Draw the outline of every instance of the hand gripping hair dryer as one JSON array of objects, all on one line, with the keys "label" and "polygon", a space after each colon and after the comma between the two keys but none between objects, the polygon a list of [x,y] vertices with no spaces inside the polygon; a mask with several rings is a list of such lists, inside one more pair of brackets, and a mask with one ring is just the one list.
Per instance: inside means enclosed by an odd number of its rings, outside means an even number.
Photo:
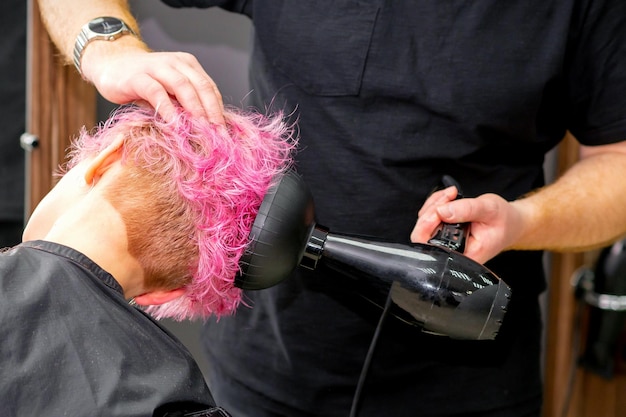
[{"label": "hand gripping hair dryer", "polygon": [[[235,285],[245,290],[259,290],[278,284],[291,274],[297,267],[315,269],[322,264],[354,279],[351,289],[382,308],[390,295],[392,303],[391,314],[408,323],[419,327],[422,331],[459,339],[479,340],[496,338],[511,295],[511,289],[492,272],[482,265],[461,254],[465,243],[466,225],[445,224],[428,244],[416,244],[408,245],[364,240],[356,237],[334,234],[314,221],[314,204],[310,191],[300,176],[293,171],[289,171],[268,192],[264,198],[250,233],[250,243],[240,262],[241,271],[235,279]],[[456,185],[450,177],[444,177],[444,185]]]}]

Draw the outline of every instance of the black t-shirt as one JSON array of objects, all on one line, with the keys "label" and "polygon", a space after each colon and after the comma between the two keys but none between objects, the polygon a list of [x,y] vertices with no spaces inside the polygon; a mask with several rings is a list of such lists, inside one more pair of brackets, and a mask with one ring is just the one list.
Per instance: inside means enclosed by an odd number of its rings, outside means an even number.
[{"label": "black t-shirt", "polygon": [[35,241],[24,243],[0,254],[0,399],[0,416],[152,416],[155,409],[170,403],[190,403],[212,405],[213,400],[199,369],[187,349],[164,328],[125,300],[121,288],[113,277],[79,252],[50,242]]},{"label": "black t-shirt", "polygon": [[[419,208],[444,173],[454,176],[469,198],[492,191],[511,201],[544,184],[543,157],[570,131],[585,145],[601,145],[626,139],[626,3],[622,0],[444,1],[325,0],[239,1],[165,0],[175,6],[219,6],[250,16],[254,24],[254,47],[250,73],[253,102],[260,109],[285,109],[296,117],[301,138],[296,167],[313,191],[317,221],[332,231],[407,243]],[[311,274],[298,271],[298,276],[274,288],[245,294],[252,308],[241,308],[235,316],[206,327],[206,346],[214,371],[223,373],[232,391],[215,393],[218,400],[239,395],[279,416],[345,416],[373,329],[372,322],[336,300],[346,295],[318,288],[341,278],[321,271]],[[361,416],[465,415],[520,415],[538,405],[540,397],[540,320],[536,297],[545,288],[541,252],[506,252],[487,265],[514,288],[513,302],[497,342],[457,342],[389,330],[382,333],[369,377]],[[508,414],[501,407],[517,409]]]}]

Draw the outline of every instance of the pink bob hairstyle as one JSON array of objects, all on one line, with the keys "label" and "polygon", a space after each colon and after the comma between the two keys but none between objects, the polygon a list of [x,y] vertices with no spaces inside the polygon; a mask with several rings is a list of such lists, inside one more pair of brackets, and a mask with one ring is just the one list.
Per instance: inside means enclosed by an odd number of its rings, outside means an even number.
[{"label": "pink bob hairstyle", "polygon": [[129,251],[143,266],[146,289],[164,289],[185,288],[185,295],[162,305],[148,307],[147,311],[158,319],[168,317],[178,320],[218,316],[233,312],[241,302],[241,290],[234,286],[234,279],[239,269],[239,261],[247,245],[250,231],[264,195],[275,179],[291,167],[293,151],[297,145],[293,125],[287,124],[282,114],[266,115],[229,108],[225,112],[226,128],[192,117],[181,109],[174,120],[165,121],[151,109],[126,105],[116,110],[109,119],[89,133],[84,128],[70,149],[68,167],[97,154],[121,135],[124,139],[121,149],[124,173],[107,192],[107,197],[122,217],[126,225]]}]

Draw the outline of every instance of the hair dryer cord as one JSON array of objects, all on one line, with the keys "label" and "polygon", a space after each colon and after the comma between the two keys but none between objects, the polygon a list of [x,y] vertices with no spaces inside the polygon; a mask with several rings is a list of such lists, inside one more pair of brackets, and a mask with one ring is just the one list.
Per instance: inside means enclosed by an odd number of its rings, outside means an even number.
[{"label": "hair dryer cord", "polygon": [[349,417],[357,417],[360,405],[361,395],[375,350],[382,326],[389,311],[392,302],[391,297],[391,291],[387,295],[386,301],[382,312],[378,322],[365,359],[363,364],[353,399]]}]

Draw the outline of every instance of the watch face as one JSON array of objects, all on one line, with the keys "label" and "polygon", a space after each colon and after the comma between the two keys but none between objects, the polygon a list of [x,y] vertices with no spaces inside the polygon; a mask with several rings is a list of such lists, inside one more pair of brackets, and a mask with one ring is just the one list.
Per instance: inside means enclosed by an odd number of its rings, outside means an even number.
[{"label": "watch face", "polygon": [[123,27],[122,21],[116,18],[110,17],[100,17],[102,18],[95,19],[89,23],[89,29],[94,32],[100,34],[108,35],[113,34],[120,31]]}]

